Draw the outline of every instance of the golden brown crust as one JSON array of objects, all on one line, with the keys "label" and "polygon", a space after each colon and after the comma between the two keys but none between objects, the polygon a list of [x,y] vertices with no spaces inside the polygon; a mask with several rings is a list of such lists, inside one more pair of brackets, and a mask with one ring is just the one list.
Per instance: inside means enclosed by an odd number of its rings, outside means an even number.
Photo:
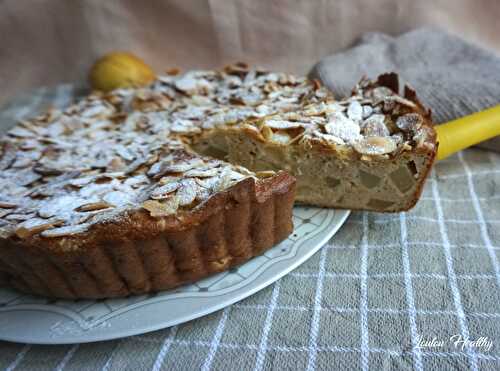
[{"label": "golden brown crust", "polygon": [[238,265],[270,248],[287,237],[293,229],[291,221],[295,187],[295,179],[281,171],[276,176],[256,182],[249,178],[214,196],[199,211],[176,217],[167,217],[156,220],[143,211],[136,212],[121,221],[97,224],[83,236],[51,239],[35,238],[27,240],[21,240],[14,237],[3,239],[0,244],[0,282],[25,292],[59,298],[101,298],[123,296],[167,289],[195,281]]}]

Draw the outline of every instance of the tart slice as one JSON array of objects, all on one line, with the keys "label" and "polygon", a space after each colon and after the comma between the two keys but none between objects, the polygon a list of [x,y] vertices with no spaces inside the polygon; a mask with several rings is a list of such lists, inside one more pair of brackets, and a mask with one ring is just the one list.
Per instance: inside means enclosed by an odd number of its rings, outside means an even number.
[{"label": "tart slice", "polygon": [[318,102],[307,102],[299,109],[244,121],[237,125],[221,125],[192,139],[192,147],[202,153],[222,153],[229,162],[241,165],[253,171],[284,170],[297,178],[297,202],[317,206],[390,212],[403,211],[412,208],[419,198],[425,180],[434,160],[437,148],[436,137],[428,111],[422,106],[411,89],[405,86],[403,97],[397,94],[399,87],[397,74],[381,75],[376,82],[364,79],[356,86],[351,97],[337,102],[328,96]]}]

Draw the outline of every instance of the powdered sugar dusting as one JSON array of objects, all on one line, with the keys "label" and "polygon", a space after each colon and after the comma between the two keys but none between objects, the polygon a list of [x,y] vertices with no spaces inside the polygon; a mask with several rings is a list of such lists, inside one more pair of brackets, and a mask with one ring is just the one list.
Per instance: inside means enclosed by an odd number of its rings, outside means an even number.
[{"label": "powdered sugar dusting", "polygon": [[328,116],[328,123],[324,124],[324,128],[327,133],[340,138],[344,141],[348,143],[352,143],[360,138],[360,128],[358,124],[351,119],[339,112],[335,112]]}]

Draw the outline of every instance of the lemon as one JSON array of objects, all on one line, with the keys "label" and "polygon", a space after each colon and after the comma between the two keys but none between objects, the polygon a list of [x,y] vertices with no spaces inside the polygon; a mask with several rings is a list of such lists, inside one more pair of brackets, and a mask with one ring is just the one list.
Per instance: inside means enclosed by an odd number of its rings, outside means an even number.
[{"label": "lemon", "polygon": [[93,88],[98,90],[107,91],[122,87],[131,87],[144,86],[152,82],[155,78],[155,74],[151,68],[143,60],[132,54],[127,52],[113,52],[105,55],[95,62],[90,71],[89,78],[90,83]]}]

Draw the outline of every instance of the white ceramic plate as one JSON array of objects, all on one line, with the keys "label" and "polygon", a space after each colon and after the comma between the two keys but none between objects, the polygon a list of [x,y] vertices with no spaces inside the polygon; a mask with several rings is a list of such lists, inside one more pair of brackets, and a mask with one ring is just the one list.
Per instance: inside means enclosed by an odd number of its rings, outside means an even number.
[{"label": "white ceramic plate", "polygon": [[121,299],[99,300],[56,301],[22,294],[12,290],[0,289],[0,340],[42,344],[60,344],[89,342],[114,339],[149,332],[182,323],[211,313],[245,298],[271,284],[304,262],[323,246],[337,231],[349,215],[349,211],[306,207],[294,207],[295,230],[289,238],[262,255],[230,271],[221,273],[193,284],[173,290],[150,295],[135,296]]}]

